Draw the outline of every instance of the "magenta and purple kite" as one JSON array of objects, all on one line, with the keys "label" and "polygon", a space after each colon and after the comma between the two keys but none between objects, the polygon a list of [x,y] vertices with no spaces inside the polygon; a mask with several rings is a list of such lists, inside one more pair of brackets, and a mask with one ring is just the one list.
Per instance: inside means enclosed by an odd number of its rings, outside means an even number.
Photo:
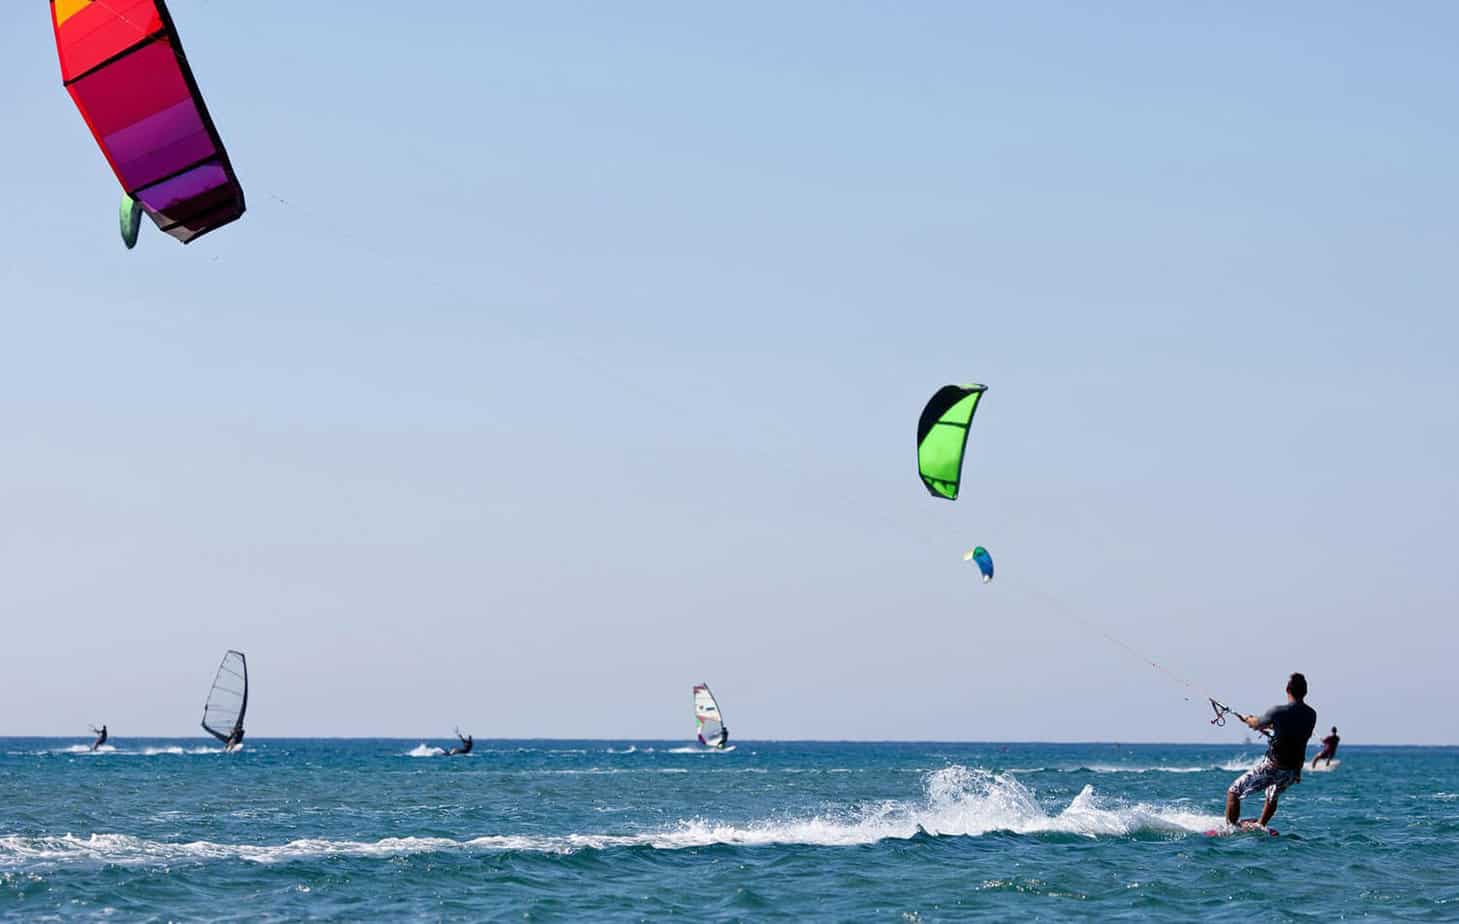
[{"label": "magenta and purple kite", "polygon": [[142,211],[151,217],[157,227],[185,243],[241,217],[245,210],[244,194],[190,68],[164,0],[50,0],[63,82],[124,190],[121,219],[123,237],[129,248],[134,245]]}]

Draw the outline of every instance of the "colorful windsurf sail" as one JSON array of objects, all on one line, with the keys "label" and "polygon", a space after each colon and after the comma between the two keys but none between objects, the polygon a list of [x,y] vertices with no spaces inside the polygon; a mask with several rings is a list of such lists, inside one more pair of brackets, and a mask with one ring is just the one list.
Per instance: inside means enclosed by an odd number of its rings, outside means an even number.
[{"label": "colorful windsurf sail", "polygon": [[983,583],[988,583],[992,581],[994,574],[994,566],[990,555],[984,547],[978,546],[964,555],[964,561],[974,561],[981,571]]},{"label": "colorful windsurf sail", "polygon": [[164,0],[51,0],[52,19],[64,84],[126,194],[121,215],[123,240],[134,244],[137,217],[127,199],[135,200],[160,229],[185,243],[241,217],[245,210],[243,191],[196,82]]},{"label": "colorful windsurf sail", "polygon": [[693,696],[698,742],[709,747],[718,748],[724,745],[727,736],[721,714],[715,698],[707,685],[701,683],[693,686]]},{"label": "colorful windsurf sail", "polygon": [[987,386],[977,384],[947,385],[937,391],[927,403],[919,419],[917,435],[919,475],[932,496],[953,500],[958,498],[965,451],[973,416]]},{"label": "colorful windsurf sail", "polygon": [[248,698],[248,679],[246,659],[242,651],[228,650],[221,662],[206,702],[201,725],[204,730],[225,743],[241,739]]}]

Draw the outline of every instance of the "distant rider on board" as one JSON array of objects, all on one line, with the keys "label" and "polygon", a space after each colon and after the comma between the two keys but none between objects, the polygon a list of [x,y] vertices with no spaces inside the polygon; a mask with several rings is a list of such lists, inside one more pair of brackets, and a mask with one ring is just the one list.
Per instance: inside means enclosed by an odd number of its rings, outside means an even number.
[{"label": "distant rider on board", "polygon": [[1292,673],[1286,687],[1289,702],[1270,708],[1262,717],[1244,716],[1243,721],[1254,730],[1271,732],[1268,751],[1255,766],[1236,779],[1227,790],[1225,821],[1234,826],[1240,824],[1241,798],[1257,790],[1265,790],[1265,803],[1257,824],[1264,828],[1276,812],[1279,794],[1295,783],[1299,783],[1307,745],[1316,725],[1316,711],[1304,703],[1308,685],[1302,673]]},{"label": "distant rider on board", "polygon": [[1322,748],[1313,758],[1311,766],[1315,771],[1319,760],[1326,760],[1329,767],[1336,753],[1340,740],[1337,727],[1333,725],[1330,735],[1321,740]]},{"label": "distant rider on board", "polygon": [[99,729],[95,727],[91,727],[91,731],[98,735],[89,750],[95,751],[107,742],[108,738],[107,726],[104,723]]},{"label": "distant rider on board", "polygon": [[461,755],[469,754],[472,750],[474,745],[474,740],[472,736],[468,734],[463,736],[458,728],[456,735],[461,742],[460,746],[451,748],[447,753],[448,756]]}]

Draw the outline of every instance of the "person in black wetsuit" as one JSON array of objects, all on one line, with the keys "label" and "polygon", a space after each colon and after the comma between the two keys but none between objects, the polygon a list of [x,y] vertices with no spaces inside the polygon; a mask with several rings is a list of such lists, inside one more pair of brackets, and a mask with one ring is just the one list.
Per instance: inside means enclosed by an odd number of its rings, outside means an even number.
[{"label": "person in black wetsuit", "polygon": [[717,748],[724,749],[728,742],[729,738],[729,730],[726,724],[721,726],[721,737]]},{"label": "person in black wetsuit", "polygon": [[1321,740],[1322,748],[1313,758],[1311,766],[1314,771],[1319,760],[1326,760],[1329,767],[1336,753],[1340,740],[1336,726],[1332,726],[1330,735]]},{"label": "person in black wetsuit", "polygon": [[470,735],[462,735],[458,729],[456,735],[461,742],[460,746],[452,747],[447,753],[448,756],[462,755],[468,754],[472,751],[474,744],[474,738]]},{"label": "person in black wetsuit", "polygon": [[1227,792],[1225,818],[1232,826],[1239,823],[1242,797],[1256,790],[1265,790],[1266,801],[1257,824],[1265,827],[1276,812],[1279,794],[1292,784],[1299,783],[1307,746],[1316,724],[1316,712],[1305,703],[1307,683],[1303,673],[1292,673],[1286,687],[1288,703],[1270,708],[1263,716],[1242,716],[1243,721],[1254,730],[1271,732],[1268,751],[1257,764],[1232,783]]},{"label": "person in black wetsuit", "polygon": [[104,723],[99,729],[93,726],[90,730],[98,736],[90,747],[90,751],[95,751],[107,742],[108,738],[107,726]]},{"label": "person in black wetsuit", "polygon": [[224,743],[224,747],[225,751],[231,751],[240,747],[245,735],[244,728],[240,725],[234,728]]}]

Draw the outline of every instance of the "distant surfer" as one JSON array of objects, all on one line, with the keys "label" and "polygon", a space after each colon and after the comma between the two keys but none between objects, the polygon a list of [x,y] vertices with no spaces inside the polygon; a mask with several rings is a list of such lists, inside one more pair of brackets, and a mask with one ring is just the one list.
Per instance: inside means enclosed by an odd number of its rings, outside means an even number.
[{"label": "distant surfer", "polygon": [[729,730],[727,725],[722,725],[720,738],[716,748],[723,750],[726,746],[729,739]]},{"label": "distant surfer", "polygon": [[1227,790],[1225,821],[1234,826],[1240,824],[1241,798],[1257,790],[1265,790],[1265,803],[1257,824],[1264,828],[1276,812],[1279,794],[1300,780],[1307,744],[1315,728],[1316,712],[1304,703],[1308,685],[1302,673],[1292,673],[1286,687],[1289,702],[1271,708],[1262,716],[1241,716],[1242,720],[1253,730],[1270,732],[1270,743],[1266,754],[1249,770],[1236,779]]},{"label": "distant surfer", "polygon": [[244,738],[245,732],[243,726],[240,724],[235,726],[230,734],[224,742],[224,752],[230,752],[235,751],[240,749]]},{"label": "distant surfer", "polygon": [[461,742],[459,746],[453,747],[447,752],[447,756],[464,755],[471,753],[474,746],[474,737],[468,734],[463,736],[457,728],[456,735]]},{"label": "distant surfer", "polygon": [[107,727],[104,723],[99,729],[90,725],[90,730],[98,736],[90,747],[90,751],[96,751],[108,741],[108,732]]},{"label": "distant surfer", "polygon": [[1333,725],[1330,735],[1321,740],[1322,748],[1313,758],[1311,766],[1315,771],[1319,760],[1326,760],[1329,767],[1337,751],[1340,740],[1337,727]]}]

